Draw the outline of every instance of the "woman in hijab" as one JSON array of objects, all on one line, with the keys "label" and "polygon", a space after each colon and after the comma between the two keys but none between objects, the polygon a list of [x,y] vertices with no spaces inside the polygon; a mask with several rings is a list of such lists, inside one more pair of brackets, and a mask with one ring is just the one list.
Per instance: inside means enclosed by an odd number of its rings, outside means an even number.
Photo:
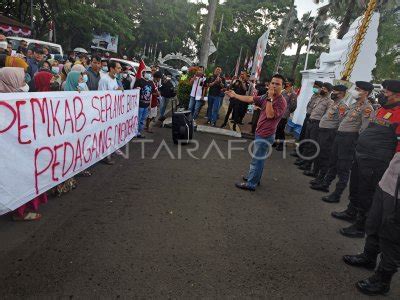
[{"label": "woman in hijab", "polygon": [[5,68],[0,68],[0,93],[7,93],[24,92],[28,92],[30,87],[26,84],[25,79],[25,73],[23,68],[9,67],[3,67]]},{"label": "woman in hijab", "polygon": [[88,76],[87,75],[77,71],[72,71],[68,74],[64,88],[64,91],[87,91],[89,90],[86,84],[84,78]]},{"label": "woman in hijab", "polygon": [[61,73],[61,90],[64,90],[65,85],[66,81],[66,79],[68,75],[71,70],[72,66],[72,63],[68,62],[64,64]]},{"label": "woman in hijab", "polygon": [[[25,73],[23,68],[13,67],[5,67],[0,69],[0,93],[13,93],[25,91],[29,88],[25,82]],[[13,218],[16,221],[33,221],[41,219],[41,214],[38,213],[38,208],[41,203],[47,203],[47,195],[48,194],[44,193],[25,204],[20,207],[14,211]]]},{"label": "woman in hijab", "polygon": [[50,73],[46,71],[41,71],[37,73],[36,73],[34,77],[36,91],[40,92],[53,91],[59,91],[60,89],[59,83],[55,80],[55,77]]}]

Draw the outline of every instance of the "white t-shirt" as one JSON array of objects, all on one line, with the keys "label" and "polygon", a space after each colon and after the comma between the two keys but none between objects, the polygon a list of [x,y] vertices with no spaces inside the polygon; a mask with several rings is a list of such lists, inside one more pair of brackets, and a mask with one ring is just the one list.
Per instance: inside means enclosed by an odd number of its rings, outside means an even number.
[{"label": "white t-shirt", "polygon": [[99,82],[98,90],[117,90],[119,87],[116,78],[111,78],[108,73],[107,75],[102,76]]},{"label": "white t-shirt", "polygon": [[195,100],[200,100],[201,96],[202,98],[203,85],[206,79],[205,77],[200,77],[202,78],[196,77],[193,83],[193,84],[190,96],[193,97],[195,97]]}]

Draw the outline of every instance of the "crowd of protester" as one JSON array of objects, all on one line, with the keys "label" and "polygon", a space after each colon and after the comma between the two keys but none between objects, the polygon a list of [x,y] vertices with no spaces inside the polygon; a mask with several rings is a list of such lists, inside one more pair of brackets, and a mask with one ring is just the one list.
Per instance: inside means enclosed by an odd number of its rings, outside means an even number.
[{"label": "crowd of protester", "polygon": [[[120,63],[97,54],[78,53],[71,51],[66,59],[59,55],[51,56],[46,46],[38,45],[31,50],[27,48],[27,42],[22,39],[15,54],[13,54],[11,46],[6,40],[5,36],[0,35],[0,93],[33,92],[64,91],[73,91],[78,92],[100,90],[125,90],[140,88],[138,138],[144,138],[143,131],[152,132],[151,124],[157,116],[157,107],[160,106],[160,120],[164,120],[167,104],[176,95],[170,79],[163,75],[156,67],[152,67],[150,72],[146,70],[143,62],[135,74],[130,67],[122,67]],[[31,221],[40,220],[41,215],[38,211],[39,205],[48,201],[46,192],[15,210],[12,215],[14,221]],[[56,186],[49,193],[60,196],[76,188],[78,184],[76,178],[73,177]],[[88,177],[92,175],[90,170],[85,170],[75,177]],[[102,162],[109,165],[115,164],[112,157],[108,156]],[[116,154],[121,152],[117,149]]]}]

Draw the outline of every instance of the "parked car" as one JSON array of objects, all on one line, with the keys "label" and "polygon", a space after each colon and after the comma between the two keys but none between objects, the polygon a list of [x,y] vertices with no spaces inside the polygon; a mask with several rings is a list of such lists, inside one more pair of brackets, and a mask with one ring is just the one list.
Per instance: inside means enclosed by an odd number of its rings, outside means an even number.
[{"label": "parked car", "polygon": [[139,66],[139,63],[127,60],[115,58],[110,58],[110,61],[115,61],[120,63],[122,67],[131,67],[133,73],[136,75],[137,70]]},{"label": "parked car", "polygon": [[39,45],[46,46],[49,50],[50,55],[51,54],[52,58],[54,58],[54,55],[59,55],[63,56],[64,54],[61,45],[44,41],[26,38],[22,37],[10,36],[11,37],[7,37],[7,39],[12,45],[12,47],[13,51],[17,51],[20,44],[21,39],[22,40],[26,41],[28,45],[28,49],[33,49]]}]

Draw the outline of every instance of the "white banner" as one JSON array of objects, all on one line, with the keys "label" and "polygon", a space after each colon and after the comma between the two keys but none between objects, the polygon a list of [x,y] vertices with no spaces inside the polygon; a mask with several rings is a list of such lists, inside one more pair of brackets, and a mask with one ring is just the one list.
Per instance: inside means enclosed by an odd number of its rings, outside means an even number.
[{"label": "white banner", "polygon": [[30,93],[20,93],[0,94],[0,215],[14,210],[32,199],[84,170],[126,144],[137,134],[138,122],[139,89],[124,91],[56,92]]},{"label": "white banner", "polygon": [[251,78],[254,78],[255,80],[259,80],[260,78],[261,71],[264,58],[269,36],[270,29],[268,27],[268,29],[258,40],[257,46],[252,64]]}]

